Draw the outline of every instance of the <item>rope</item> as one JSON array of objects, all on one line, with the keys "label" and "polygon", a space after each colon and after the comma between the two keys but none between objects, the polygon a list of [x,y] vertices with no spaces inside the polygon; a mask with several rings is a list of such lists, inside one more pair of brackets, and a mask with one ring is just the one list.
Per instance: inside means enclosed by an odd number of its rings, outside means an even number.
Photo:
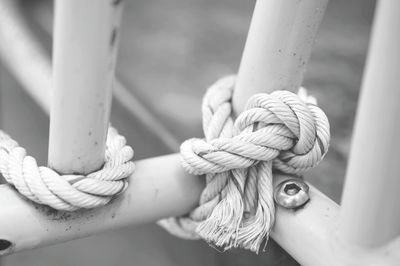
[{"label": "rope", "polygon": [[316,106],[316,99],[307,95],[305,89],[300,89],[298,95],[287,91],[276,91],[270,94],[257,94],[250,98],[244,111],[234,120],[231,103],[234,90],[235,77],[229,76],[220,80],[210,87],[204,97],[202,106],[204,139],[189,139],[181,145],[182,166],[189,174],[206,175],[206,186],[201,195],[199,206],[185,216],[160,221],[159,224],[171,233],[183,238],[194,239],[202,238],[212,245],[227,248],[239,247],[258,252],[262,244],[267,241],[274,222],[273,180],[273,171],[279,171],[288,174],[298,174],[317,165],[321,161],[328,149],[330,137],[329,122],[323,111]]},{"label": "rope", "polygon": [[8,183],[13,186],[20,194],[37,203],[47,205],[57,210],[72,211],[82,208],[93,208],[105,205],[117,195],[123,192],[128,186],[128,177],[134,172],[134,163],[131,161],[133,157],[133,149],[126,145],[126,139],[117,132],[114,128],[110,127],[108,132],[105,155],[105,163],[101,169],[85,176],[76,174],[72,175],[61,175],[48,167],[38,166],[36,160],[32,157],[27,155],[25,149],[19,146],[17,142],[12,139],[7,134],[0,130],[0,172]]}]

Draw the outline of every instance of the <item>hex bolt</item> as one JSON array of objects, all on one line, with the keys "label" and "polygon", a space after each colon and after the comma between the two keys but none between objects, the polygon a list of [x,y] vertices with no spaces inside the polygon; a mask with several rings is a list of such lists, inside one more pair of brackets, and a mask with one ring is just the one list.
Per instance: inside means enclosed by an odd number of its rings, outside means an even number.
[{"label": "hex bolt", "polygon": [[280,206],[289,209],[294,209],[298,208],[302,206],[309,201],[310,197],[309,196],[309,187],[303,180],[299,179],[289,179],[280,183],[276,188],[274,195],[275,202]]}]

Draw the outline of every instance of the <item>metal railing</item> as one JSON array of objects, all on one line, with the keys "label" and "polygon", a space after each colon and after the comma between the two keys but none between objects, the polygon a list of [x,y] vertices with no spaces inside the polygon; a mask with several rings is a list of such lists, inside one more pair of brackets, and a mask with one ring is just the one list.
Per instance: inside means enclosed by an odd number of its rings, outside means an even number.
[{"label": "metal railing", "polygon": [[[397,169],[399,160],[397,137],[400,129],[400,121],[396,116],[400,111],[398,102],[400,92],[397,82],[400,75],[400,26],[400,1],[381,0],[377,9],[371,48],[363,84],[363,89],[344,194],[342,212],[337,204],[310,185],[310,201],[304,208],[294,211],[278,207],[276,213],[277,219],[271,235],[283,248],[303,265],[396,265],[400,260],[400,241],[398,237],[400,229],[400,195],[397,191],[400,181]],[[185,214],[197,204],[200,193],[204,185],[202,178],[185,173],[180,166],[178,154],[139,161],[127,191],[108,205],[99,209],[78,211],[71,213],[59,212],[26,201],[6,185],[0,185],[0,238],[10,242],[11,246],[0,252],[5,254],[79,238],[119,227],[154,221],[166,217]],[[256,92],[269,92],[273,89],[295,89],[300,86],[315,36],[329,0],[264,0],[257,1],[239,71],[233,103],[236,112],[240,112],[247,98]],[[85,103],[80,106],[52,106],[52,117],[50,150],[57,150],[64,141],[74,151],[88,150],[85,144],[73,141],[75,137],[62,132],[67,125],[61,119],[70,119],[70,126],[79,125],[79,131],[86,136],[89,129],[98,132],[96,139],[103,141],[102,137],[108,123],[109,104],[103,104],[100,111],[97,99],[86,94],[96,85],[96,91],[104,91],[102,101],[109,102],[111,97],[109,92],[113,69],[104,67],[113,61],[115,49],[92,51],[103,59],[99,62],[83,57],[85,71],[77,72],[71,71],[79,62],[73,58],[80,51],[68,50],[63,46],[64,38],[73,33],[73,24],[89,18],[105,22],[100,30],[95,31],[100,43],[107,44],[113,43],[116,20],[96,17],[102,14],[109,16],[116,7],[108,0],[95,1],[101,10],[87,8],[83,17],[76,14],[68,15],[68,6],[81,5],[90,6],[92,1],[58,1],[55,22],[56,35],[54,39],[55,57],[55,90],[57,95],[67,89],[64,83],[72,73],[80,84],[69,84],[78,87],[72,96]],[[1,48],[7,46],[3,44],[0,48],[0,57],[27,89],[36,101],[47,110],[50,103],[49,91],[33,84],[44,84],[51,80],[48,59],[39,56],[39,61],[46,72],[34,70],[33,62],[28,67],[37,78],[29,80],[22,72],[24,65],[16,65],[11,54]],[[25,62],[34,55],[40,55],[40,48],[34,38],[19,20],[10,0],[0,0],[0,40],[2,44],[7,42],[4,26],[1,22],[5,17],[15,23],[12,36],[24,38],[24,43],[11,49],[22,49],[24,57],[17,59]],[[92,127],[93,115],[78,121],[72,113],[85,112],[85,108],[91,104],[96,115],[102,113],[101,123]],[[74,171],[74,161],[78,153],[69,154],[67,161],[61,152],[50,161],[63,163],[62,171]],[[104,72],[103,88],[98,89],[98,79],[93,84],[86,81],[98,71]],[[82,36],[77,35],[76,44],[85,47],[90,42]],[[93,162],[102,155],[98,152],[90,152],[88,160]],[[273,183],[280,183],[282,177],[276,176]],[[18,230],[14,225],[15,220],[19,222]]]}]

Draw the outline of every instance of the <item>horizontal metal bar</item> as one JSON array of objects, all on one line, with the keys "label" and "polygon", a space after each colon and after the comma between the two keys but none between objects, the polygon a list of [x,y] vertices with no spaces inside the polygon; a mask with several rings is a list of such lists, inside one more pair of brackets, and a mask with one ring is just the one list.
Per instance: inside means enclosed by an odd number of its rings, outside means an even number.
[{"label": "horizontal metal bar", "polygon": [[[188,176],[180,166],[178,155],[171,155],[136,162],[137,170],[131,178],[129,188],[121,195],[105,207],[92,210],[84,210],[73,212],[61,212],[27,201],[8,185],[0,185],[0,239],[9,240],[13,244],[8,250],[0,251],[0,255],[62,242],[125,226],[133,225],[155,221],[162,218],[186,213],[196,205],[204,182],[202,177]],[[15,225],[18,220],[18,226]]]},{"label": "horizontal metal bar", "polygon": [[[0,239],[8,240],[12,243],[11,247],[0,252],[0,254],[7,254],[37,247],[49,245],[83,237],[117,228],[151,222],[170,216],[183,215],[196,206],[200,193],[204,186],[204,179],[200,176],[193,176],[184,172],[180,165],[179,154],[165,156],[148,159],[137,162],[137,169],[130,179],[130,185],[127,191],[105,207],[92,210],[82,210],[75,212],[61,212],[29,202],[23,198],[13,189],[6,185],[0,185]],[[309,265],[341,265],[348,265],[352,263],[362,261],[364,265],[380,265],[368,263],[384,261],[390,263],[400,259],[399,249],[400,245],[399,240],[379,249],[362,250],[339,243],[336,235],[339,206],[312,186],[310,186],[311,201],[304,207],[295,211],[277,208],[276,217],[276,223],[272,232],[272,237],[301,264]],[[281,178],[276,178],[274,182],[280,182]]]}]

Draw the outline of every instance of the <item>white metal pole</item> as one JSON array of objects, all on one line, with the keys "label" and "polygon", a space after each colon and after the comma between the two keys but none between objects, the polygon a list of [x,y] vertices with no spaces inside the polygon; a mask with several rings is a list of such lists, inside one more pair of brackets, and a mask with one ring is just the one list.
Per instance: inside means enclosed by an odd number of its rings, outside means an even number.
[{"label": "white metal pole", "polygon": [[104,162],[105,143],[111,106],[112,91],[118,35],[118,26],[122,10],[121,1],[109,0],[60,0],[56,2],[55,14],[53,62],[53,86],[51,103],[49,153],[49,166],[62,173],[88,173],[101,167]]},{"label": "white metal pole", "polygon": [[[198,202],[199,196],[204,186],[204,177],[189,175],[181,168],[179,154],[151,158],[137,162],[137,171],[131,176],[130,185],[126,191],[109,204],[101,208],[71,212],[59,212],[37,204],[31,203],[22,198],[15,190],[6,185],[0,185],[0,235],[0,240],[5,240],[11,243],[11,247],[0,251],[0,255],[7,254],[75,239],[118,228],[156,221],[162,218],[187,214]],[[276,211],[277,220],[272,232],[272,237],[300,263],[305,265],[395,265],[393,261],[399,261],[398,247],[400,246],[400,240],[383,248],[362,250],[342,245],[335,245],[335,233],[337,229],[337,221],[339,213],[339,206],[315,188],[310,185],[310,195],[312,199],[305,208],[295,211],[278,207]],[[273,180],[278,183],[282,181],[279,176]],[[18,221],[18,228],[14,225]]]},{"label": "white metal pole", "polygon": [[294,90],[298,89],[302,82],[305,68],[310,56],[311,51],[317,31],[321,22],[328,2],[328,0],[304,0],[300,1],[286,0],[258,0],[256,4],[240,66],[236,83],[235,93],[233,99],[233,105],[236,113],[240,112],[244,107],[248,99],[255,93],[268,92],[281,89],[290,90]]},{"label": "white metal pole", "polygon": [[[0,111],[1,109],[0,116],[0,126],[3,126],[3,116],[4,112],[2,104],[3,90],[4,90],[2,81],[5,77],[4,73],[4,69],[0,61]],[[10,244],[4,240],[2,242],[0,239],[0,249],[1,249],[8,246],[6,245]],[[3,265],[2,259],[0,257],[0,266]],[[2,181],[4,180],[0,179],[0,184],[4,183]]]},{"label": "white metal pole", "polygon": [[342,238],[352,243],[364,246],[378,246],[392,239],[400,234],[400,144],[399,140],[400,130],[400,1],[379,1],[377,6],[369,53],[365,70],[358,110],[342,202],[340,234]]},{"label": "white metal pole", "polygon": [[[60,212],[41,205],[29,202],[24,199],[13,189],[6,185],[0,185],[0,240],[6,240],[12,242],[12,249],[0,250],[0,255],[66,241],[125,226],[146,223],[173,216],[182,215],[188,212],[196,206],[204,185],[204,177],[187,175],[180,165],[180,158],[179,154],[172,155],[153,158],[136,162],[136,170],[130,179],[130,184],[125,192],[104,207],[87,210],[80,210],[73,212]],[[18,227],[14,226],[18,220]]]},{"label": "white metal pole", "polygon": [[[49,113],[51,84],[51,66],[48,55],[30,30],[24,18],[18,2],[13,0],[0,0],[0,44],[0,58],[4,63],[5,68],[8,68],[39,106],[47,113]],[[130,114],[136,118],[149,130],[160,139],[172,151],[178,150],[180,143],[167,128],[157,121],[155,115],[150,112],[148,108],[134,96],[128,88],[116,80],[113,87],[113,94],[115,98]],[[52,35],[52,27],[37,18],[37,21],[48,34]],[[44,21],[51,20],[46,17]]]}]

